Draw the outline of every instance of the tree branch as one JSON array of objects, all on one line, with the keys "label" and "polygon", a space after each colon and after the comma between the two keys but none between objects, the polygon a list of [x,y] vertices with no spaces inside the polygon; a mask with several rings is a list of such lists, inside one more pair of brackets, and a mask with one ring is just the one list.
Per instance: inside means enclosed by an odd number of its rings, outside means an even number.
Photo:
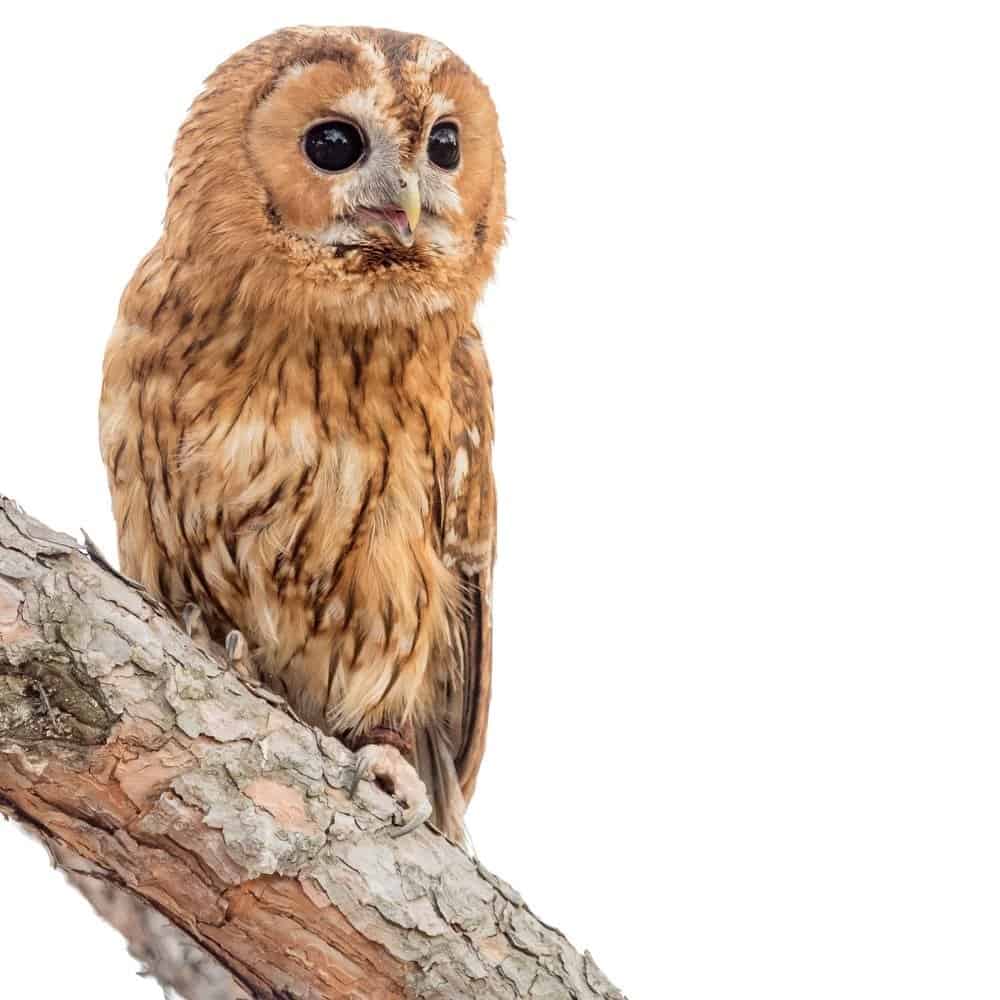
[{"label": "tree branch", "polygon": [[[459,998],[560,998],[622,1000],[588,954],[579,955],[560,933],[534,917],[517,892],[432,829],[393,839],[388,832],[394,809],[392,800],[366,781],[353,802],[345,790],[353,755],[336,740],[300,723],[272,699],[250,689],[224,664],[196,646],[157,603],[89,557],[74,540],[44,527],[0,497],[0,808],[37,831],[103,914],[129,936],[133,950],[162,981],[198,1000],[251,997],[451,1000]],[[166,919],[185,933],[162,938]]]}]

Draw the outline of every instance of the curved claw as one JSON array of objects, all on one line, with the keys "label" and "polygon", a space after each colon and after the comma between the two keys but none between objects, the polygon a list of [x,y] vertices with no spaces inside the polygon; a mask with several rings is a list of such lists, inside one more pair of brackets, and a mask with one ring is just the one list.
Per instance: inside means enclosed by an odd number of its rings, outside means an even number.
[{"label": "curved claw", "polygon": [[225,646],[227,657],[231,665],[236,665],[242,662],[246,657],[248,651],[246,639],[240,631],[234,629],[228,632],[225,642]]},{"label": "curved claw", "polygon": [[356,795],[359,786],[362,779],[373,779],[375,775],[374,764],[380,748],[376,745],[366,745],[357,751],[355,758],[355,764],[348,787],[349,798],[353,799]]},{"label": "curved claw", "polygon": [[199,607],[192,603],[187,603],[182,610],[181,618],[186,634],[197,642],[207,640],[209,636],[207,627],[205,623],[203,613]]},{"label": "curved claw", "polygon": [[348,783],[349,797],[354,798],[362,778],[377,781],[391,792],[401,807],[398,825],[392,826],[389,831],[393,837],[401,836],[417,828],[429,819],[433,811],[424,784],[413,767],[395,747],[382,744],[368,744],[357,752],[353,772]]},{"label": "curved claw", "polygon": [[433,810],[429,800],[425,799],[412,809],[404,810],[402,815],[404,820],[401,826],[392,826],[389,830],[390,836],[395,838],[407,834],[425,823],[430,817]]},{"label": "curved claw", "polygon": [[234,629],[228,632],[225,641],[225,650],[228,664],[243,680],[252,686],[260,685],[261,678],[251,655],[248,643],[243,633],[238,630]]}]

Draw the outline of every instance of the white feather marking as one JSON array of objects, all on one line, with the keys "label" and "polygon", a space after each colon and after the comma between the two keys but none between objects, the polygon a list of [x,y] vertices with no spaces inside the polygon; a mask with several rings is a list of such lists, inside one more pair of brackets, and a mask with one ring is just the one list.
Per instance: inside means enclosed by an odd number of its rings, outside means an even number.
[{"label": "white feather marking", "polygon": [[366,482],[369,469],[363,453],[357,446],[347,439],[340,439],[337,448],[337,488],[338,498],[346,505],[353,507],[359,503]]},{"label": "white feather marking", "polygon": [[121,438],[123,429],[133,422],[132,417],[132,410],[130,397],[126,394],[121,394],[110,398],[106,397],[106,402],[102,402],[100,409],[101,441],[105,451],[105,458],[109,457],[112,448]]},{"label": "white feather marking", "polygon": [[326,607],[326,614],[330,623],[335,624],[339,624],[343,621],[346,609],[343,601],[337,597],[333,597],[329,601]]},{"label": "white feather marking", "polygon": [[304,465],[311,465],[315,462],[318,451],[318,439],[315,424],[311,419],[298,418],[291,420],[288,431],[288,443],[298,459]]},{"label": "white feather marking", "polygon": [[229,431],[222,444],[221,451],[223,465],[228,468],[249,466],[258,461],[268,426],[264,421],[258,419],[244,418],[236,423]]},{"label": "white feather marking", "polygon": [[422,73],[429,74],[443,62],[452,55],[450,50],[441,43],[431,39],[423,39],[413,62],[414,66]]},{"label": "white feather marking", "polygon": [[432,123],[454,111],[456,107],[454,100],[442,94],[435,93],[431,95],[427,105],[429,112],[428,118]]},{"label": "white feather marking", "polygon": [[448,255],[454,254],[460,245],[451,228],[443,219],[426,217],[418,228],[418,237],[421,241],[434,246],[439,251]]},{"label": "white feather marking", "polygon": [[469,469],[469,458],[468,453],[465,447],[459,447],[456,452],[454,458],[451,473],[451,485],[453,493],[458,493],[461,489]]},{"label": "white feather marking", "polygon": [[381,74],[385,71],[386,65],[384,54],[371,40],[358,38],[360,56],[368,65],[374,74]]},{"label": "white feather marking", "polygon": [[375,87],[351,90],[338,99],[332,110],[349,114],[360,120],[372,120],[380,117],[379,111],[378,92]]}]

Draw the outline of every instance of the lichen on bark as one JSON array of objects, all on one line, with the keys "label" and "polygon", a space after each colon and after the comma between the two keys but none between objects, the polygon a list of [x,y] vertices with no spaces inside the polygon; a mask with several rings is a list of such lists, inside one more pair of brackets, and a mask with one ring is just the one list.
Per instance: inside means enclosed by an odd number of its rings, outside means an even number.
[{"label": "lichen on bark", "polygon": [[[92,560],[73,539],[45,528],[8,500],[0,499],[0,805],[43,837],[98,909],[130,938],[133,950],[164,981],[189,995],[220,1000],[241,996],[315,998],[562,998],[611,1000],[621,997],[588,954],[579,954],[561,934],[539,920],[515,891],[438,833],[426,828],[397,840],[388,835],[396,806],[379,788],[364,782],[353,801],[347,791],[353,755],[336,740],[302,724],[272,698],[250,689],[210,651],[198,647],[150,597]],[[173,944],[158,955],[149,942],[158,937]]]}]

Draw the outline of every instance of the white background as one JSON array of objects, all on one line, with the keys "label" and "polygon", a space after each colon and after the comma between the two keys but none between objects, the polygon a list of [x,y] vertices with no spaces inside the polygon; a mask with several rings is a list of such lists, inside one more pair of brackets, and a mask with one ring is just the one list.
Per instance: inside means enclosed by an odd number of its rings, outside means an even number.
[{"label": "white background", "polygon": [[[1000,544],[998,293],[1000,186],[998,27],[989,3],[695,1],[657,6],[500,6],[366,2],[21,6],[3,22],[3,314],[0,353],[0,489],[58,528],[86,527],[109,552],[115,538],[95,434],[100,361],[122,287],[159,230],[172,137],[203,77],[233,50],[284,23],[369,23],[432,34],[454,47],[490,85],[501,114],[509,166],[510,240],[480,316],[496,379],[501,536],[496,602],[496,687],[490,746],[469,822],[480,856],[598,961],[631,998],[995,998],[1000,990],[1000,814],[997,795]],[[160,995],[48,869],[42,849],[0,827],[0,953],[5,995],[115,999]]]}]

